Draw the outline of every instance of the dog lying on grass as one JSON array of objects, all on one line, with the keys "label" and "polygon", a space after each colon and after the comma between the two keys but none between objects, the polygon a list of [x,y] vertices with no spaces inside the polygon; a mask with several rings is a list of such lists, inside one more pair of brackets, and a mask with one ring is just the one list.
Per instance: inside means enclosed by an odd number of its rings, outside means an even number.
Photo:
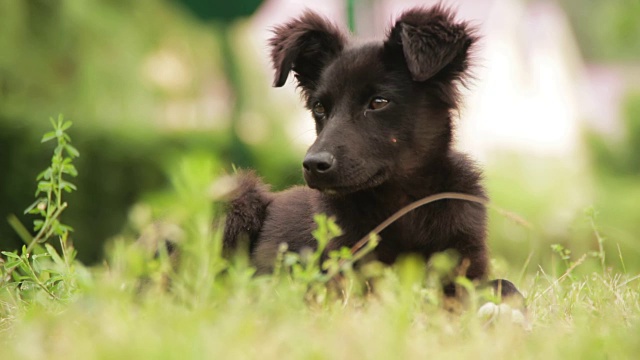
[{"label": "dog lying on grass", "polygon": [[[275,28],[270,44],[275,73],[274,86],[281,87],[293,71],[307,107],[315,120],[317,139],[308,150],[303,162],[304,177],[308,187],[299,186],[274,194],[252,173],[241,173],[235,197],[230,204],[224,232],[224,248],[233,250],[242,236],[248,237],[252,262],[262,274],[272,269],[281,243],[286,243],[290,252],[317,247],[311,233],[316,228],[312,215],[321,212],[334,217],[344,233],[330,242],[325,252],[353,246],[379,224],[405,205],[430,195],[445,192],[463,193],[486,199],[486,194],[481,182],[481,172],[468,157],[452,148],[453,128],[452,117],[460,102],[460,88],[468,75],[471,55],[478,38],[470,24],[456,20],[451,11],[440,6],[429,8],[415,8],[402,14],[383,40],[361,44],[350,42],[345,34],[321,16],[309,11],[298,18]],[[414,253],[429,259],[434,253],[454,249],[466,265],[465,275],[471,280],[486,281],[488,270],[486,235],[487,214],[484,205],[467,201],[447,199],[417,208],[396,221],[380,233],[380,241],[373,254],[377,260],[391,265],[402,254]],[[506,296],[519,293],[509,281],[492,282]]]}]

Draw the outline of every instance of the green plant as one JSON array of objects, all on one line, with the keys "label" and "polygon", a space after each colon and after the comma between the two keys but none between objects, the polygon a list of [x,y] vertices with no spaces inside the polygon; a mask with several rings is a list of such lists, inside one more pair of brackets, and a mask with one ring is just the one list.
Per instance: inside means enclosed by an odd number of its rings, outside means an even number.
[{"label": "green plant", "polygon": [[324,214],[317,214],[313,217],[317,227],[312,234],[317,243],[316,249],[304,249],[299,253],[288,252],[286,244],[281,245],[276,261],[273,275],[271,277],[276,286],[283,283],[296,284],[301,290],[304,297],[310,302],[321,305],[334,300],[339,296],[348,297],[355,293],[360,293],[365,287],[366,278],[361,277],[352,270],[355,263],[375,248],[377,244],[377,235],[373,234],[369,243],[359,251],[354,253],[351,249],[345,247],[335,250],[327,251],[327,247],[334,238],[342,234],[340,227],[335,223],[335,219]]},{"label": "green plant", "polygon": [[[75,185],[66,178],[78,176],[72,160],[79,156],[79,152],[71,145],[71,139],[66,132],[73,124],[59,115],[58,120],[50,119],[53,129],[42,137],[42,144],[56,139],[56,145],[53,151],[50,166],[37,176],[36,199],[24,212],[38,216],[33,222],[33,231],[37,233],[33,237],[15,217],[10,217],[9,221],[25,243],[20,252],[1,251],[6,258],[2,266],[2,276],[0,280],[0,286],[11,288],[14,295],[21,300],[37,299],[43,291],[50,299],[61,300],[69,300],[77,286],[76,279],[74,274],[77,263],[75,262],[76,252],[69,239],[69,234],[73,229],[60,221],[60,216],[68,205],[63,199],[63,193],[76,190]],[[61,254],[48,241],[56,236],[59,240]]]}]

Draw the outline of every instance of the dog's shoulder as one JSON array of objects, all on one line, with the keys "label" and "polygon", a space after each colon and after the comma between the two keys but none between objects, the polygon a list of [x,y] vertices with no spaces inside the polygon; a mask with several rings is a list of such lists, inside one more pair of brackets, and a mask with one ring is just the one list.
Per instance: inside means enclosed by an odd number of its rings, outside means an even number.
[{"label": "dog's shoulder", "polygon": [[450,151],[448,155],[449,159],[449,163],[451,167],[450,171],[451,175],[449,180],[450,184],[450,189],[446,189],[449,191],[461,192],[486,198],[486,192],[482,183],[483,181],[483,175],[482,171],[476,162],[467,154],[455,151]]},{"label": "dog's shoulder", "polygon": [[224,250],[228,252],[236,249],[239,241],[248,241],[251,248],[255,242],[262,227],[265,216],[266,216],[267,208],[274,198],[274,194],[270,192],[269,186],[264,184],[254,172],[251,171],[239,172],[234,178],[236,188],[232,191],[228,205],[223,239]]},{"label": "dog's shoulder", "polygon": [[322,212],[322,198],[319,191],[302,186],[294,186],[284,191],[277,193],[270,205],[268,211],[261,236],[261,241],[272,242],[280,242],[295,243],[299,238],[304,237],[308,234],[316,227],[313,218],[315,214]]},{"label": "dog's shoulder", "polygon": [[322,212],[322,198],[320,192],[303,186],[295,186],[275,194],[273,200],[269,205],[256,248],[252,255],[252,260],[259,273],[267,273],[271,271],[282,244],[286,242],[287,250],[293,252],[299,252],[305,248],[315,249],[316,243],[311,233],[315,229],[314,214]]},{"label": "dog's shoulder", "polygon": [[[487,213],[485,204],[463,200],[446,200],[430,208],[436,212],[428,217],[435,229],[430,238],[441,238],[441,246],[452,247],[463,253],[462,248],[473,249],[481,253],[485,246]],[[448,155],[446,174],[446,185],[439,190],[443,192],[451,192],[472,195],[488,201],[487,193],[483,185],[483,177],[482,172],[476,163],[467,154],[451,151]]]},{"label": "dog's shoulder", "polygon": [[274,206],[281,208],[285,212],[297,211],[300,209],[308,209],[313,210],[317,209],[322,200],[321,192],[317,191],[306,186],[293,186],[276,194]]}]

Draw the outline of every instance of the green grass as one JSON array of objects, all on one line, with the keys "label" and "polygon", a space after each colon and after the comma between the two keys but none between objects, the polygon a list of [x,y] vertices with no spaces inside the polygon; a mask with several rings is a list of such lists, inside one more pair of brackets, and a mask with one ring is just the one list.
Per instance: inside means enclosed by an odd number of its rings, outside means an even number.
[{"label": "green grass", "polygon": [[[529,300],[529,314],[533,327],[530,333],[506,320],[487,327],[472,311],[455,314],[446,311],[429,296],[435,290],[421,281],[418,271],[387,271],[377,280],[375,294],[366,296],[353,292],[337,299],[321,293],[310,299],[306,284],[283,277],[251,278],[251,269],[235,264],[225,276],[210,272],[202,273],[198,279],[176,279],[172,291],[166,291],[152,281],[142,288],[129,269],[117,266],[96,268],[73,300],[61,305],[50,302],[21,304],[5,293],[2,297],[2,345],[4,358],[40,359],[99,358],[327,358],[421,358],[434,355],[445,358],[632,358],[640,349],[637,338],[640,328],[638,320],[640,280],[620,274],[596,273],[580,278],[565,277],[559,284],[541,273],[528,275],[521,285]],[[217,261],[196,264],[203,271],[215,269]],[[211,253],[207,251],[198,262]]]},{"label": "green grass", "polygon": [[[447,261],[425,265],[409,258],[388,269],[372,263],[357,273],[350,270],[348,255],[343,277],[338,281],[328,280],[314,257],[283,255],[279,274],[256,277],[245,256],[239,256],[228,262],[221,255],[221,241],[216,220],[220,217],[219,197],[225,186],[218,173],[219,165],[205,155],[192,155],[178,161],[171,171],[173,191],[134,207],[129,215],[130,229],[110,243],[104,263],[87,269],[73,259],[73,247],[66,239],[69,228],[60,224],[44,244],[38,244],[27,257],[24,251],[14,253],[27,264],[7,275],[13,257],[5,254],[0,286],[0,359],[114,359],[163,358],[360,359],[446,358],[535,359],[634,358],[640,350],[640,277],[619,269],[624,255],[601,251],[566,253],[571,244],[536,249],[540,257],[554,259],[553,264],[499,259],[495,263],[507,262],[509,266],[499,267],[498,275],[515,281],[526,296],[530,331],[504,317],[489,323],[476,315],[482,293],[473,290],[467,307],[458,307],[444,299],[437,286],[440,275],[446,273]],[[168,237],[180,244],[181,252],[177,258],[162,250],[155,255],[156,245]],[[337,230],[325,219],[319,218],[318,240],[325,242]],[[56,224],[56,213],[47,213],[45,206],[44,223]],[[544,217],[528,219],[534,227],[542,227]],[[494,225],[499,219],[512,220],[492,211]],[[62,206],[60,190],[51,200]],[[527,257],[531,249],[523,248],[518,255]],[[532,236],[544,236],[534,231]]]}]

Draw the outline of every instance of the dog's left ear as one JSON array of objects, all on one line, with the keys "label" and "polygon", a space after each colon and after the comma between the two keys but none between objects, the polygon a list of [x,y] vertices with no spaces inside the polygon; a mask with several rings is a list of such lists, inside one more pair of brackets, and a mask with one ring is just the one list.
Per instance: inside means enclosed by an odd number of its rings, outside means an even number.
[{"label": "dog's left ear", "polygon": [[305,11],[302,16],[274,29],[274,35],[270,40],[272,61],[275,69],[274,87],[280,87],[284,85],[290,72],[294,72],[298,83],[305,93],[310,92],[316,85],[322,71],[327,64],[341,52],[346,42],[346,37],[338,28],[323,17],[311,11]]},{"label": "dog's left ear", "polygon": [[425,81],[437,75],[443,75],[443,79],[450,80],[461,78],[468,67],[468,60],[470,49],[477,38],[474,34],[475,30],[465,22],[456,22],[452,11],[438,5],[428,9],[420,8],[412,9],[402,14],[390,31],[385,42],[385,48],[391,51],[402,51],[405,61],[414,81]]}]

